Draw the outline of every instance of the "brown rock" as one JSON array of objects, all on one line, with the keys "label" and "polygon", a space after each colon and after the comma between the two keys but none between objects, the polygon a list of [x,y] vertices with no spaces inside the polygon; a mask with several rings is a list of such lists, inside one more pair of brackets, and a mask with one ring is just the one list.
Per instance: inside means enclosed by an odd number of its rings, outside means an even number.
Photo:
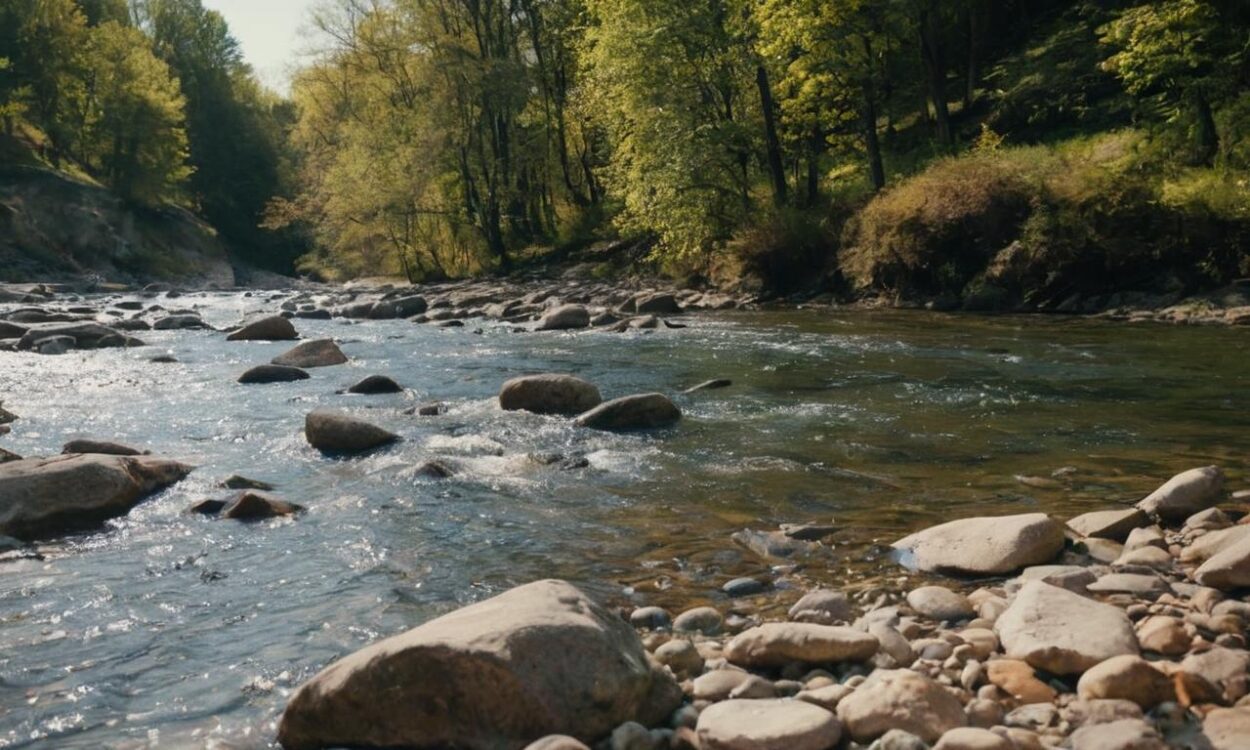
[{"label": "brown rock", "polygon": [[995,659],[986,663],[986,673],[988,681],[999,688],[1022,704],[1047,703],[1053,702],[1057,695],[1055,690],[1036,677],[1034,669],[1025,661],[1013,659]]},{"label": "brown rock", "polygon": [[733,664],[751,667],[779,667],[792,662],[819,663],[866,660],[877,652],[879,645],[876,637],[852,628],[805,623],[767,623],[744,631],[731,640],[725,649],[725,657]]},{"label": "brown rock", "polygon": [[1175,693],[1167,676],[1140,657],[1132,655],[1123,655],[1110,658],[1087,670],[1080,679],[1077,687],[1080,697],[1086,699],[1118,699],[1129,700],[1147,710],[1163,702],[1175,699]]}]

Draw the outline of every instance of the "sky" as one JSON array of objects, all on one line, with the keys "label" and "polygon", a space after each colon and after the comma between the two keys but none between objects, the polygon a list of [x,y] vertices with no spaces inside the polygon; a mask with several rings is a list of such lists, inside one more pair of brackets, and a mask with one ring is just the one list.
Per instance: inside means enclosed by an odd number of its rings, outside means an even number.
[{"label": "sky", "polygon": [[202,0],[205,7],[220,12],[224,17],[233,36],[240,42],[245,58],[252,66],[264,84],[282,93],[288,93],[290,75],[299,58],[300,51],[307,46],[304,35],[308,33],[308,14],[317,0]]}]

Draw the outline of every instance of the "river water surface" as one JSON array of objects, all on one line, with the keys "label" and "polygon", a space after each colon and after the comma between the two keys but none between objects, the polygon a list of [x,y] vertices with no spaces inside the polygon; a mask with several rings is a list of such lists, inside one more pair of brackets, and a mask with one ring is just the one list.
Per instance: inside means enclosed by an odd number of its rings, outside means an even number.
[{"label": "river water surface", "polygon": [[[0,444],[23,455],[52,454],[73,437],[115,440],[196,464],[193,475],[97,532],[40,545],[44,559],[0,562],[0,748],[268,747],[289,691],[337,656],[517,584],[550,576],[572,579],[615,604],[730,605],[718,587],[739,574],[768,578],[777,589],[745,605],[769,611],[814,582],[854,588],[904,573],[885,559],[882,546],[915,528],[970,514],[1048,511],[1062,516],[1134,501],[1176,471],[1213,462],[1226,468],[1233,488],[1243,487],[1250,463],[1250,334],[1244,329],[1126,325],[1089,320],[799,311],[703,314],[687,318],[688,329],[625,333],[517,333],[501,323],[445,329],[400,322],[295,321],[303,337],[337,337],[352,363],[313,371],[311,380],[277,385],[238,386],[237,375],[289,348],[288,343],[228,343],[216,332],[142,332],[149,347],[51,356],[0,352],[0,397],[21,419]],[[647,391],[673,393],[712,377],[733,379],[732,388],[675,397],[686,417],[674,430],[624,436],[576,429],[565,419],[499,411],[494,397],[505,378],[542,371],[572,372],[596,383],[607,397]],[[235,473],[275,483],[278,495],[309,508],[299,519],[247,524],[188,516],[183,510]],[[301,437],[304,413],[322,405],[344,408],[403,435],[403,443],[363,458],[333,461],[312,450]],[[757,557],[729,538],[740,529],[771,530],[781,522],[833,521],[839,529],[819,553],[794,563]],[[208,322],[224,327],[263,307],[259,297],[195,294],[165,304],[198,307]],[[374,372],[390,375],[411,390],[402,396],[348,396],[335,392]],[[442,481],[413,477],[411,467],[436,456],[458,467],[456,477]],[[589,466],[572,470],[533,459],[539,453],[586,457]],[[404,416],[403,409],[432,399],[450,407],[438,417]],[[178,364],[148,362],[168,351]]]}]

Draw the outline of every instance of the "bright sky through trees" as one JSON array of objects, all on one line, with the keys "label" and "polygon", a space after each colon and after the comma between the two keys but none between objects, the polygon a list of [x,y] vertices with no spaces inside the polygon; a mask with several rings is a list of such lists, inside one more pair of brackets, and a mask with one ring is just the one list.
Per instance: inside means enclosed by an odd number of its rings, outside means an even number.
[{"label": "bright sky through trees", "polygon": [[204,0],[204,6],[221,13],[228,24],[232,35],[240,42],[246,59],[265,84],[283,93],[287,92],[293,67],[298,61],[298,55],[305,46],[303,34],[308,31],[308,12],[317,0]]}]

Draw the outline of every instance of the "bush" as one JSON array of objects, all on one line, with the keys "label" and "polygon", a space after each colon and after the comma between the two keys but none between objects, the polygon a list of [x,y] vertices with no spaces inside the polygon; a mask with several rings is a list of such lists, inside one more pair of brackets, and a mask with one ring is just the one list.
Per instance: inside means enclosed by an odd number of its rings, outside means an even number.
[{"label": "bush", "polygon": [[792,208],[782,208],[769,211],[753,223],[739,231],[729,244],[729,250],[737,264],[737,272],[740,276],[752,278],[762,289],[775,293],[785,293],[815,287],[823,281],[825,268],[834,256],[835,240],[828,227],[817,211]]}]

